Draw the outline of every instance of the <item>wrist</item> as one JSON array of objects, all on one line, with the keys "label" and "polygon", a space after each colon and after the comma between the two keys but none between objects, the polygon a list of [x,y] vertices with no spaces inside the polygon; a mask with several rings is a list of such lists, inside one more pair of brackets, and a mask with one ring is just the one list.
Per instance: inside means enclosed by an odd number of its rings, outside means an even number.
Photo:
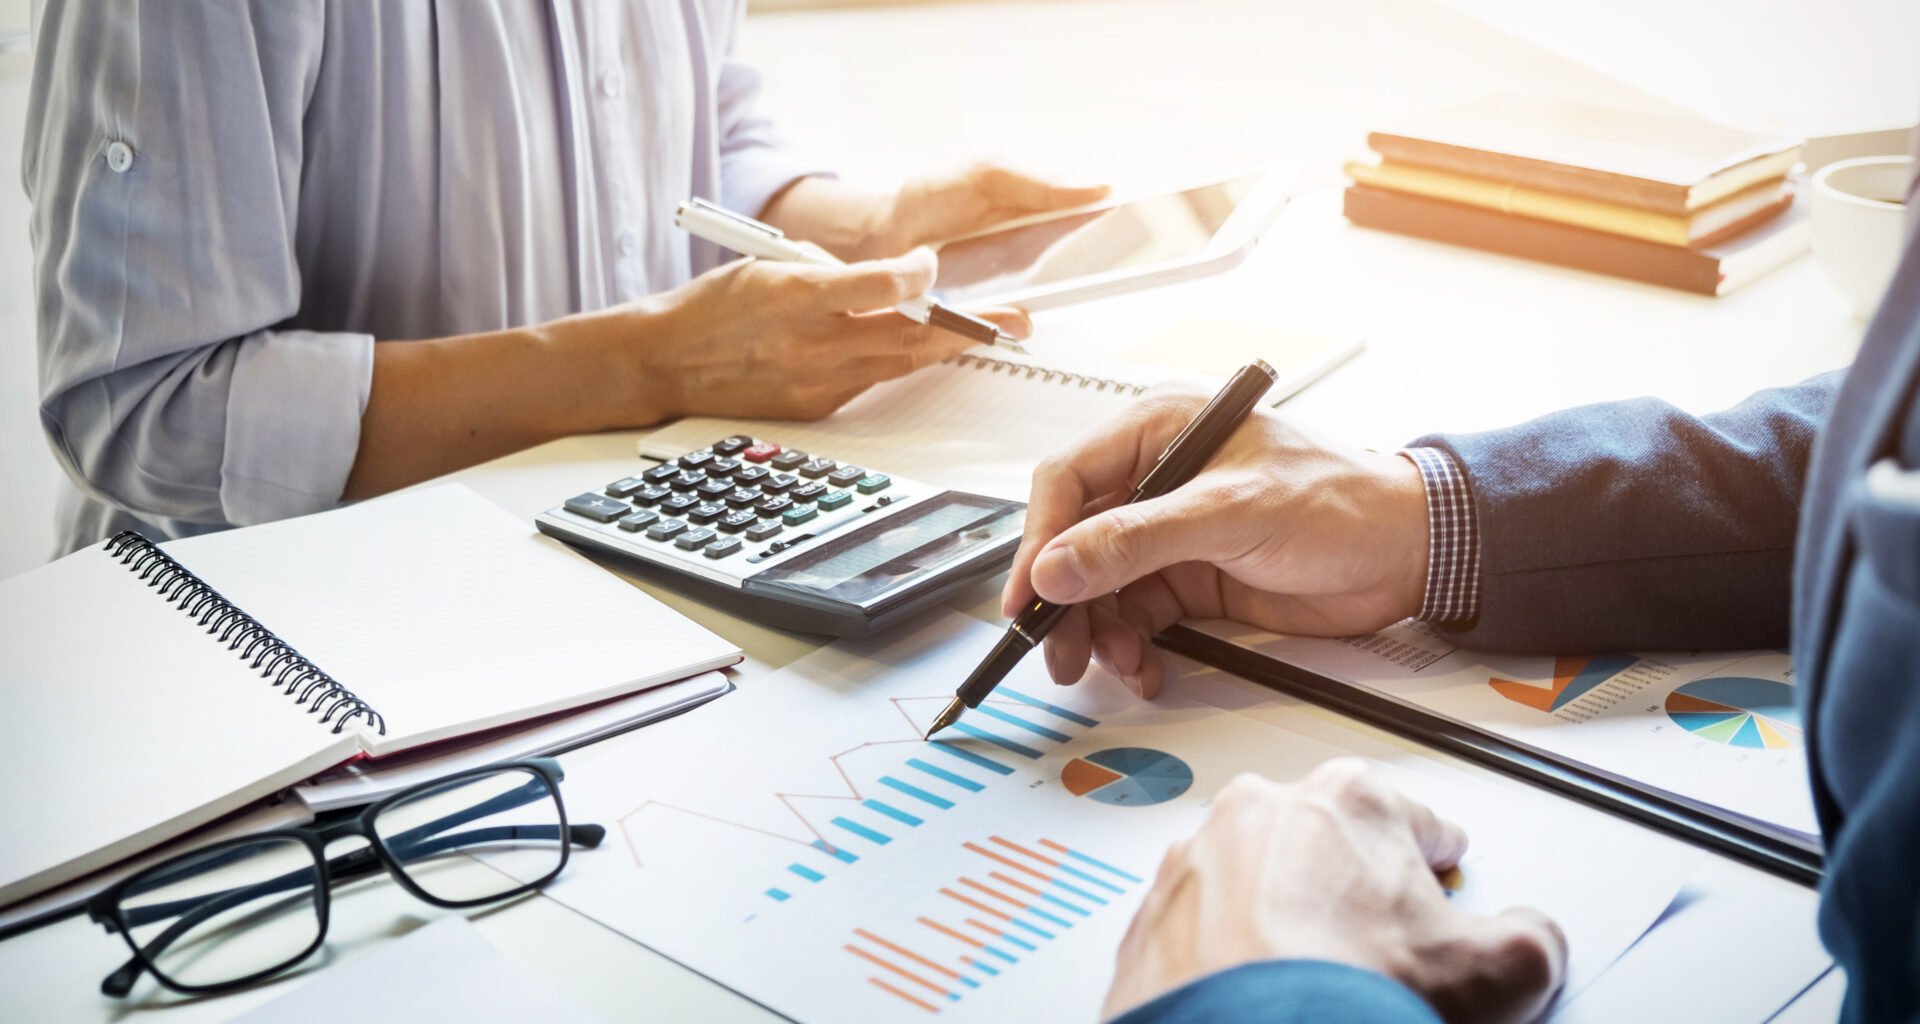
[{"label": "wrist", "polygon": [[1380,505],[1387,518],[1388,535],[1394,538],[1389,569],[1389,597],[1396,620],[1421,615],[1426,603],[1433,555],[1427,488],[1421,469],[1409,455],[1397,454],[1382,459],[1382,483],[1384,495]]},{"label": "wrist", "polygon": [[574,315],[548,324],[543,331],[556,359],[568,366],[578,382],[572,393],[579,396],[567,433],[595,432],[649,425],[681,415],[672,374],[660,372],[654,357],[662,340],[673,331],[673,305],[669,294],[651,296],[609,309]]}]

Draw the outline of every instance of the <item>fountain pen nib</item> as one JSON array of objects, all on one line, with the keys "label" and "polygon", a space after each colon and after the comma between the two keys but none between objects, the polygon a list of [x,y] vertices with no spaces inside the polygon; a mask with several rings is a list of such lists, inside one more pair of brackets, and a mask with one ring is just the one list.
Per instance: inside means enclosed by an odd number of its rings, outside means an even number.
[{"label": "fountain pen nib", "polygon": [[966,708],[965,703],[958,697],[954,697],[943,709],[927,732],[925,737],[930,738],[935,734],[951,725],[959,719]]}]

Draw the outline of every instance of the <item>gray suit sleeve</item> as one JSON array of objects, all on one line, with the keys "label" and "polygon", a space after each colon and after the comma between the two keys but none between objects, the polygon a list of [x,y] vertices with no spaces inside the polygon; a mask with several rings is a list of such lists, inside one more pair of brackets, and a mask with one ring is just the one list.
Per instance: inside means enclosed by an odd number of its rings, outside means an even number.
[{"label": "gray suit sleeve", "polygon": [[36,24],[36,57],[23,150],[23,181],[32,203],[42,421],[58,460],[88,494],[139,515],[241,525],[320,510],[337,503],[358,444],[359,421],[370,387],[373,341],[369,335],[282,329],[301,309],[301,282],[292,239],[303,154],[302,119],[324,46],[319,1],[136,3],[47,0]]}]

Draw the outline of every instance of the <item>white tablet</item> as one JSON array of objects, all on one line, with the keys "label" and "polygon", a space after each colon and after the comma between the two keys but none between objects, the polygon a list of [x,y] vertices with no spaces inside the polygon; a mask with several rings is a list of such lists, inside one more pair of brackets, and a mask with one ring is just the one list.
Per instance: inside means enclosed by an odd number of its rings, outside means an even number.
[{"label": "white tablet", "polygon": [[940,269],[933,292],[943,303],[959,308],[1017,305],[1029,309],[1053,307],[1223,271],[1242,260],[1284,204],[1294,175],[1290,167],[1261,171],[1176,191],[1110,199],[1088,207],[1023,218],[939,244]]}]

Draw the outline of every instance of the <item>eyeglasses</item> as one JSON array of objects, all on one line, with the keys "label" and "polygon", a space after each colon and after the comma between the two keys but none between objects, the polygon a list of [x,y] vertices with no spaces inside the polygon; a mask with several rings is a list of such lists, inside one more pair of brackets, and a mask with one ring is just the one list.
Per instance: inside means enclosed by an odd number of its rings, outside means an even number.
[{"label": "eyeglasses", "polygon": [[[564,774],[557,762],[545,759],[501,764],[451,775],[396,793],[360,811],[309,827],[269,832],[219,843],[161,862],[118,883],[87,903],[89,918],[126,938],[134,958],[101,982],[102,993],[124,998],[144,971],[177,993],[202,994],[245,986],[293,966],[321,948],[328,927],[331,885],[386,871],[414,896],[439,907],[459,908],[500,901],[538,889],[561,873],[572,844],[595,848],[606,835],[602,825],[568,825],[558,786]],[[326,848],[342,840],[359,840],[357,849],[328,858]],[[484,851],[487,864],[465,855]]]}]

